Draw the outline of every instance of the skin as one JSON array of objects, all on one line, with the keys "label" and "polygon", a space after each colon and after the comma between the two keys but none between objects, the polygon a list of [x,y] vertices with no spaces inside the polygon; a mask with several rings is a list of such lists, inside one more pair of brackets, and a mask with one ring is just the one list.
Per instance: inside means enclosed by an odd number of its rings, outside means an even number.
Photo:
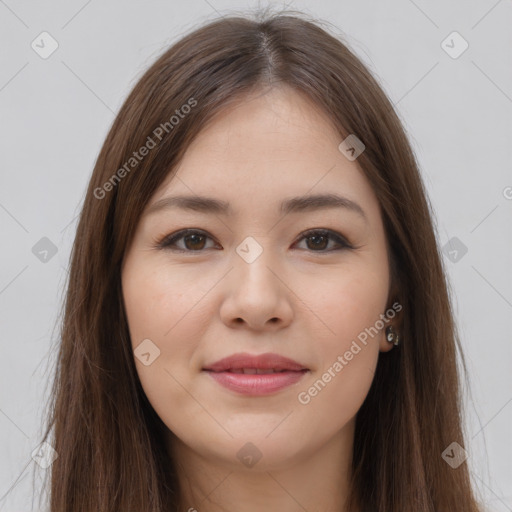
[{"label": "skin", "polygon": [[[161,352],[148,366],[134,357],[140,381],[150,402],[168,429],[166,441],[170,454],[178,467],[183,510],[214,511],[340,511],[347,495],[356,414],[370,389],[379,354],[394,347],[385,340],[383,328],[357,353],[307,404],[299,403],[298,394],[308,390],[346,352],[364,329],[371,327],[389,308],[390,275],[385,233],[377,199],[356,161],[349,161],[338,149],[341,139],[328,118],[305,97],[284,87],[260,92],[230,106],[204,128],[188,149],[174,177],[170,174],[148,203],[122,265],[122,288],[133,349],[148,338]],[[301,381],[267,397],[244,396],[220,386],[201,368],[238,351],[259,354],[273,352],[294,359],[310,369]],[[359,203],[367,219],[344,207],[283,214],[276,209],[279,202],[290,197],[335,192]],[[148,212],[158,200],[176,194],[208,196],[228,201],[234,210],[232,216],[171,208]],[[187,253],[155,248],[161,239],[184,228],[200,229],[207,238],[177,240],[174,247]],[[343,236],[354,248],[338,248],[337,240],[304,238],[301,234],[313,228],[333,230]],[[253,237],[264,251],[250,264],[235,251],[246,237]],[[236,453],[250,441],[263,456],[250,468],[240,461]]]}]

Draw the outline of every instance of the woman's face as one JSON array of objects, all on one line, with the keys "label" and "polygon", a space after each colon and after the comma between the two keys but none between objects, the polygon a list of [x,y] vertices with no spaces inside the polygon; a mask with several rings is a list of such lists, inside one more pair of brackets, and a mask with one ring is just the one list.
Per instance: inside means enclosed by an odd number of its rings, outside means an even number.
[{"label": "woman's face", "polygon": [[[289,89],[274,89],[271,93],[255,95],[223,112],[199,134],[184,156],[175,176],[169,176],[147,205],[123,264],[122,279],[123,294],[137,371],[150,403],[168,428],[170,445],[220,462],[267,468],[285,467],[352,435],[355,417],[370,388],[379,353],[390,349],[383,332],[396,312],[387,301],[390,284],[386,240],[377,199],[357,163],[348,159],[338,147],[342,141],[326,118],[305,99]],[[291,366],[278,356],[296,362]],[[233,359],[214,365],[232,355]]]}]

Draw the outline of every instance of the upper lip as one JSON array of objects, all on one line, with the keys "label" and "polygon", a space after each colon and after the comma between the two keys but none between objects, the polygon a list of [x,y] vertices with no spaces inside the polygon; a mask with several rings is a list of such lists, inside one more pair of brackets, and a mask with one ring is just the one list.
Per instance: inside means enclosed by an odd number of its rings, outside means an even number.
[{"label": "upper lip", "polygon": [[296,371],[308,370],[308,368],[293,360],[280,355],[272,353],[268,353],[257,355],[253,355],[246,353],[237,353],[219,360],[214,363],[204,367],[203,370],[219,372],[237,369],[265,369]]}]

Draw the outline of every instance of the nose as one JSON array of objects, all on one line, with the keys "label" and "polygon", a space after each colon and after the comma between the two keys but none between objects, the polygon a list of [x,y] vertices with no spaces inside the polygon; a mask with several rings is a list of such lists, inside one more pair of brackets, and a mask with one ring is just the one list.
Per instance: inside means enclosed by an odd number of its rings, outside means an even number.
[{"label": "nose", "polygon": [[233,268],[223,281],[223,300],[221,305],[220,314],[222,321],[231,328],[249,328],[253,330],[271,330],[276,331],[290,324],[293,317],[292,301],[294,296],[291,285],[286,282],[286,276],[276,261],[270,259],[270,249],[265,249],[255,261],[249,262],[235,254],[233,260]]}]

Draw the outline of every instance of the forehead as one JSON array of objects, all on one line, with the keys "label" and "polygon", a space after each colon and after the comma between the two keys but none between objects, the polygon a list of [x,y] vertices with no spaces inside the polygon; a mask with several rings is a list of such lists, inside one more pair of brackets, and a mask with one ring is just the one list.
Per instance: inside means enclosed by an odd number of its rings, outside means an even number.
[{"label": "forehead", "polygon": [[188,149],[186,163],[192,163],[197,158],[208,158],[242,164],[254,162],[263,163],[272,161],[275,165],[282,161],[287,161],[297,163],[301,158],[313,156],[317,158],[328,146],[336,150],[340,138],[329,118],[307,97],[287,87],[282,87],[265,92],[254,93],[243,97],[217,114],[198,135]]},{"label": "forehead", "polygon": [[314,194],[336,193],[365,205],[370,214],[377,214],[377,200],[364,174],[355,161],[350,161],[337,149],[342,139],[329,118],[308,98],[286,87],[275,89],[265,93],[260,92],[244,97],[215,116],[197,136],[187,149],[180,163],[159,188],[149,203],[148,208],[170,194],[205,196],[214,196],[230,203],[236,211],[245,208],[270,208],[273,203],[278,207],[286,197]]}]

